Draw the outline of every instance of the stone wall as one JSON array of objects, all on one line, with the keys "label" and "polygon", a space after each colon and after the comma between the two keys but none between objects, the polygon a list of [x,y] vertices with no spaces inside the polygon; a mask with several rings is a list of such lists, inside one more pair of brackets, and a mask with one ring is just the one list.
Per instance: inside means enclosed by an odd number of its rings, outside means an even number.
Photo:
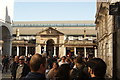
[{"label": "stone wall", "polygon": [[113,75],[113,26],[114,28],[113,23],[113,18],[110,14],[109,16],[109,11],[108,6],[109,8],[109,3],[101,3],[101,7],[98,6],[99,12],[97,12],[97,16],[96,20],[98,35],[98,57],[102,58],[106,63],[107,65],[107,72],[106,72],[108,77],[112,77]]}]

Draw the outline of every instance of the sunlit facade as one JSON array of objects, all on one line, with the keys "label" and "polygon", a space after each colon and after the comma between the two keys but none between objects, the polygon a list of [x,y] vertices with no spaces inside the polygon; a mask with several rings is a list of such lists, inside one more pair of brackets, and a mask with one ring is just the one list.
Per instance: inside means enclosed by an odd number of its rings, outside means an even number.
[{"label": "sunlit facade", "polygon": [[36,53],[43,54],[43,53],[47,53],[47,55],[54,56],[60,56],[58,57],[69,55],[67,54],[71,53],[71,55],[76,56],[79,54],[77,53],[84,55],[82,56],[87,57],[90,55],[98,56],[95,54],[97,53],[96,48],[96,33],[94,21],[30,21],[32,22],[26,21],[27,22],[22,21],[24,22],[14,22],[13,27],[13,50],[12,55],[26,55],[24,56],[32,55]]},{"label": "sunlit facade", "polygon": [[11,27],[13,19],[13,18],[14,0],[0,0],[0,55],[3,54],[1,55],[6,55],[11,56],[11,51],[12,45],[11,41],[12,33],[12,25]]},{"label": "sunlit facade", "polygon": [[[120,2],[120,0],[105,0],[107,1],[100,0],[102,1],[98,0],[97,0],[97,4],[96,19],[95,24],[96,22],[97,37],[98,47],[97,52],[98,50],[98,57],[102,58],[106,63],[107,65],[107,76],[111,78],[113,77],[118,77],[120,80],[120,68],[119,63],[120,65],[119,55],[120,57],[119,52],[119,38],[120,36],[117,35],[119,35],[118,31],[119,33],[119,29],[116,27],[119,27],[118,22],[119,24],[119,16],[115,15],[109,15],[111,14],[110,11],[110,7],[109,7],[112,3],[114,6],[116,2]],[[117,80],[116,78],[114,79]]]}]

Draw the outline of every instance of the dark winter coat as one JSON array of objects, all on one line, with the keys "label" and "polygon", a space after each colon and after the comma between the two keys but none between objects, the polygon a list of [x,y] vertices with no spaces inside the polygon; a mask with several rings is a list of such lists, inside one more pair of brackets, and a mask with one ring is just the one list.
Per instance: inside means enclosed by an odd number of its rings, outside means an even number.
[{"label": "dark winter coat", "polygon": [[23,79],[26,80],[46,80],[45,75],[46,74],[42,74],[35,72],[29,72],[28,75]]}]

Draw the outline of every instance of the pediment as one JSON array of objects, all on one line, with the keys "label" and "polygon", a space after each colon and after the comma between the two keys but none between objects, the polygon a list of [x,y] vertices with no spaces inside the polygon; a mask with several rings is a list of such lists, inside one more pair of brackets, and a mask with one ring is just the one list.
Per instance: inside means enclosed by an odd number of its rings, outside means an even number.
[{"label": "pediment", "polygon": [[51,27],[48,28],[36,34],[39,35],[65,35],[63,33]]}]

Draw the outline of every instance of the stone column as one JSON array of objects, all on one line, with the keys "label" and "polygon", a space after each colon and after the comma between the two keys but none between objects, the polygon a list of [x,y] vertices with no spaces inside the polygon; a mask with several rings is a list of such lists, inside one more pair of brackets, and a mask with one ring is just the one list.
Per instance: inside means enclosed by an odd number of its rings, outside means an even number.
[{"label": "stone column", "polygon": [[18,38],[19,34],[20,36],[19,29],[16,29],[16,35]]},{"label": "stone column", "polygon": [[56,56],[56,46],[54,46],[54,55],[52,56]]},{"label": "stone column", "polygon": [[76,51],[76,47],[74,47],[74,55],[77,56]]},{"label": "stone column", "polygon": [[97,57],[97,50],[95,46],[94,51],[94,56]]},{"label": "stone column", "polygon": [[60,43],[59,48],[59,57],[66,56],[66,47],[62,44],[66,43],[63,41],[65,40],[65,36],[64,35],[60,35],[59,38],[59,45]]},{"label": "stone column", "polygon": [[63,44],[62,46],[59,47],[59,57],[66,56],[66,46],[65,48]]},{"label": "stone column", "polygon": [[46,52],[46,43],[44,46],[44,52]]},{"label": "stone column", "polygon": [[17,44],[17,56],[19,56],[19,46]]},{"label": "stone column", "polygon": [[0,57],[2,54],[2,45],[0,43]]},{"label": "stone column", "polygon": [[66,47],[64,47],[64,56],[66,56]]},{"label": "stone column", "polygon": [[37,53],[41,54],[41,45],[39,43],[36,47],[36,49],[35,53]]},{"label": "stone column", "polygon": [[39,54],[41,54],[41,45],[38,45],[39,47],[38,46],[39,50]]},{"label": "stone column", "polygon": [[29,55],[28,54],[28,46],[26,46],[25,56]]},{"label": "stone column", "polygon": [[12,45],[12,41],[9,39],[5,39],[3,43],[3,50],[2,54],[5,55],[11,56],[12,54],[11,55]]},{"label": "stone column", "polygon": [[87,57],[86,51],[86,47],[84,47],[84,57]]}]

